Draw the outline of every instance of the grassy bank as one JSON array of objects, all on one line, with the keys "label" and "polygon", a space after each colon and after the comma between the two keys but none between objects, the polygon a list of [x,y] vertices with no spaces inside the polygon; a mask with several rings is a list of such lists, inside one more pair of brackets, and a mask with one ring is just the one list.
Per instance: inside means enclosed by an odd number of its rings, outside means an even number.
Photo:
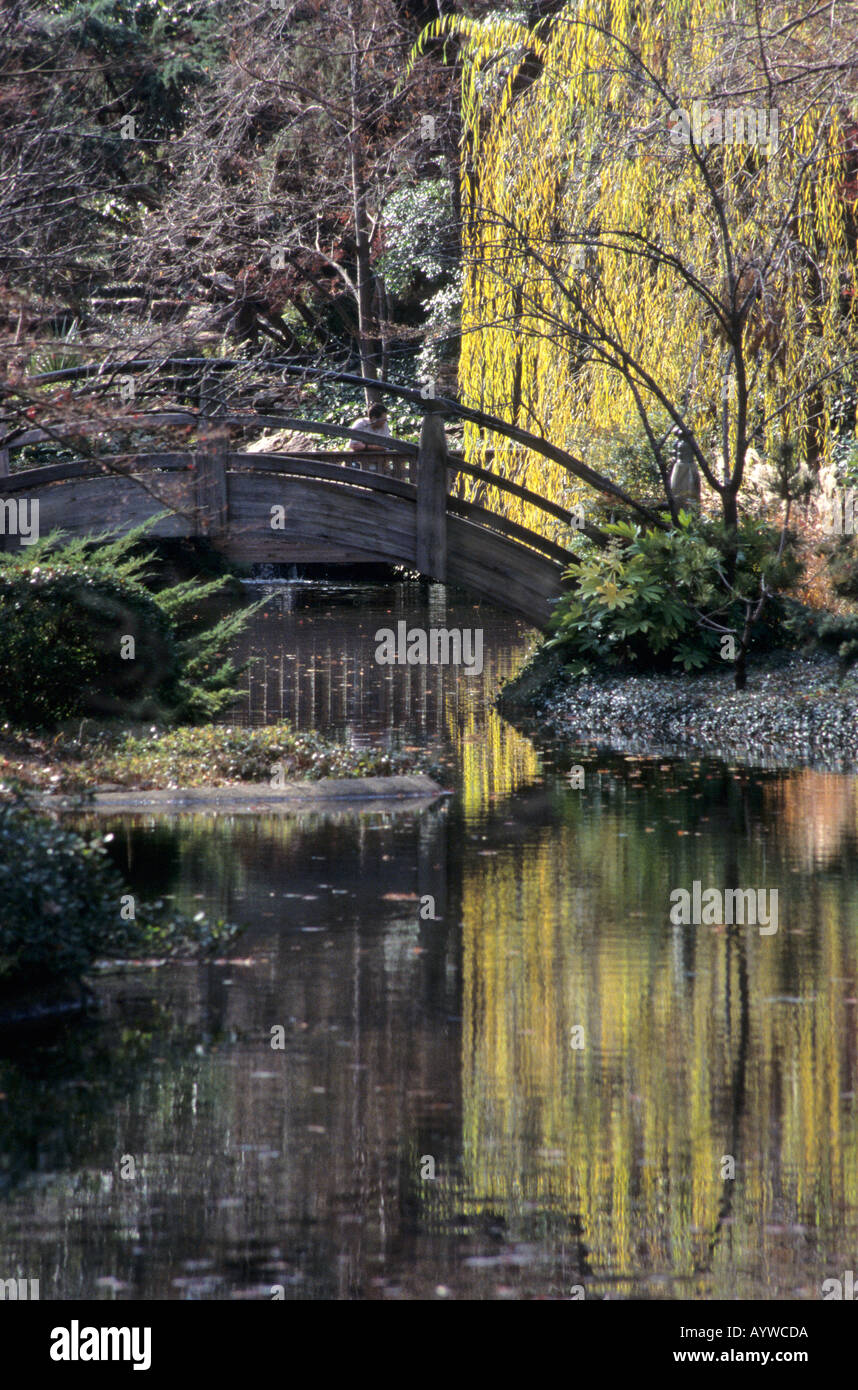
[{"label": "grassy bank", "polygon": [[358,748],[312,733],[296,732],[286,722],[260,728],[212,725],[164,730],[153,727],[118,730],[86,721],[73,730],[68,728],[48,737],[0,725],[0,795],[14,785],[43,792],[74,793],[117,788],[143,790],[227,785],[240,782],[277,783],[293,780],[314,780],[324,777],[374,777],[433,771],[421,750],[388,751],[379,747]]}]

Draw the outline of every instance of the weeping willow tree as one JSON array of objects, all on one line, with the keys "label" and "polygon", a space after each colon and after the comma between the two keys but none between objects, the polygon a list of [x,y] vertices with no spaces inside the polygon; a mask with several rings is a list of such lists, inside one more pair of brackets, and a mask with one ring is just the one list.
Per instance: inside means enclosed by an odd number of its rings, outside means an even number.
[{"label": "weeping willow tree", "polygon": [[[788,0],[583,0],[560,5],[533,26],[500,16],[481,22],[448,16],[426,29],[420,43],[455,37],[463,77],[463,299],[460,386],[463,404],[514,428],[486,429],[484,420],[466,422],[466,453],[473,463],[492,457],[494,470],[562,504],[589,507],[597,493],[632,492],[676,518],[669,477],[677,444],[696,463],[730,535],[736,528],[749,449],[781,461],[785,453],[818,467],[854,406],[858,332],[855,291],[858,224],[858,47],[852,6],[830,3],[797,18]],[[537,530],[546,524],[539,512],[498,495],[491,502]],[[623,468],[623,454],[638,458],[637,473]]]}]

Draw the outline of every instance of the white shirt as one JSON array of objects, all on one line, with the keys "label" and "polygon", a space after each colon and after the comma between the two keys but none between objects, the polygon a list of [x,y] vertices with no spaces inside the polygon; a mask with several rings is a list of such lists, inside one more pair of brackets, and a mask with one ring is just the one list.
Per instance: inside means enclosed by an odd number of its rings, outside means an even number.
[{"label": "white shirt", "polygon": [[[380,427],[371,423],[368,417],[361,417],[351,425],[351,429],[369,432],[377,435],[381,438],[388,438],[392,437],[387,421]],[[363,441],[354,440],[350,440],[349,445],[350,449],[359,450],[369,446],[365,445]]]}]

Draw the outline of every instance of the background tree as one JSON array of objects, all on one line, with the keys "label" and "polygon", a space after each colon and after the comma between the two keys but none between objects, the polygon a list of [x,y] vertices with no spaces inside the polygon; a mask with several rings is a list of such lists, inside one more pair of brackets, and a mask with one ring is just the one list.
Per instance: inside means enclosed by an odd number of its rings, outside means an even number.
[{"label": "background tree", "polygon": [[[290,360],[356,366],[368,382],[413,372],[425,313],[420,303],[453,280],[458,249],[455,221],[459,187],[457,91],[432,55],[418,65],[402,92],[395,86],[416,35],[443,6],[399,0],[292,0],[230,8],[181,0],[68,0],[52,5],[23,2],[4,11],[6,48],[0,90],[15,135],[4,147],[0,176],[2,367],[9,386],[82,361],[99,361],[102,376],[59,391],[44,384],[6,394],[7,425],[67,423],[117,387],[126,361],[221,356],[225,349],[251,363],[260,355],[286,352]],[[134,375],[136,397],[169,403],[294,404],[306,393],[281,386],[263,392],[240,371],[200,388],[199,373]],[[443,245],[432,243],[421,220],[425,184],[435,189],[433,211],[444,205]],[[384,262],[398,257],[391,294]],[[412,274],[402,265],[411,247]]]},{"label": "background tree", "polygon": [[[555,442],[617,480],[624,480],[616,454],[636,444],[650,489],[657,486],[671,510],[669,437],[677,432],[717,497],[726,527],[735,533],[747,452],[752,442],[774,457],[785,441],[812,464],[825,456],[837,431],[853,423],[858,315],[855,298],[858,173],[858,39],[846,7],[824,4],[799,17],[782,0],[673,0],[669,3],[585,0],[552,9],[531,27],[507,19],[438,21],[425,37],[455,32],[461,40],[464,134],[462,400]],[[474,461],[495,450],[495,466],[508,476],[566,502],[593,498],[565,468],[553,468],[540,453],[468,426],[467,452]],[[763,117],[769,135],[777,112],[778,138],[759,139]]]},{"label": "background tree", "polygon": [[[138,241],[128,251],[135,264],[159,270],[181,307],[187,335],[200,342],[225,332],[252,351],[264,348],[356,367],[368,381],[387,379],[393,350],[408,348],[408,334],[397,335],[396,315],[403,306],[392,301],[382,263],[386,247],[386,208],[393,195],[425,178],[447,180],[457,195],[455,97],[437,65],[425,60],[399,90],[395,85],[422,22],[438,10],[433,6],[408,6],[389,0],[318,0],[277,9],[255,8],[233,26],[229,61],[195,106],[183,136],[171,148],[174,181],[160,208],[143,220]],[[193,304],[209,305],[214,296],[217,311],[200,317]],[[399,277],[400,297],[414,288]],[[367,401],[379,398],[370,386]]]},{"label": "background tree", "polygon": [[4,133],[0,157],[0,284],[7,328],[19,353],[73,327],[79,336],[110,327],[98,322],[105,289],[117,276],[116,252],[143,209],[156,206],[170,172],[161,149],[180,130],[192,92],[206,81],[206,71],[218,57],[220,6],[176,0],[94,0],[38,5],[26,1],[5,7],[0,18],[0,100]]}]

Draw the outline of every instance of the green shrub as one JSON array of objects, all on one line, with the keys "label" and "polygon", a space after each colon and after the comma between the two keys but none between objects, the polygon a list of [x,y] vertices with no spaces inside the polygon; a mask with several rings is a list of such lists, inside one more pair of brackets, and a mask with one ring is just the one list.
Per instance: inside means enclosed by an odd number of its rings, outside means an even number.
[{"label": "green shrub", "polygon": [[333,741],[314,731],[295,731],[286,722],[255,728],[225,726],[181,727],[164,732],[154,729],[138,738],[127,732],[117,735],[101,736],[76,748],[85,754],[86,766],[93,780],[126,786],[145,787],[172,782],[183,787],[218,784],[229,780],[271,783],[272,771],[276,766],[285,780],[397,775],[419,770],[443,777],[442,769],[429,764],[418,751],[390,750],[378,747],[360,748]]},{"label": "green shrub", "polygon": [[[113,713],[136,705],[178,675],[178,655],[169,620],[151,596],[129,584],[90,575],[83,568],[54,566],[49,562],[27,573],[10,574],[0,566],[0,706],[5,717],[16,723],[37,726],[85,712]],[[135,659],[122,659],[122,642],[130,636],[135,643]]]},{"label": "green shrub", "polygon": [[824,555],[828,563],[828,571],[834,592],[840,597],[854,600],[858,599],[858,549],[853,536],[840,536],[824,544],[820,549],[820,553]]},{"label": "green shrub", "polygon": [[[574,434],[568,442],[573,451],[585,451],[595,469],[610,478],[638,500],[659,499],[656,505],[664,506],[664,491],[659,470],[649,437],[640,425],[619,437],[614,431],[587,437]],[[589,494],[585,504],[600,517],[599,524],[613,513],[614,522],[625,520],[634,521],[635,515],[614,499],[597,494]],[[656,435],[666,434],[670,427],[670,420],[660,415],[652,421]],[[672,463],[672,445],[665,450],[668,463]],[[585,500],[575,484],[576,500]]]},{"label": "green shrub", "polygon": [[134,919],[125,921],[121,912],[129,913],[127,885],[112,863],[106,848],[110,835],[88,839],[57,824],[48,817],[36,815],[20,801],[0,803],[0,993],[61,978],[78,978],[99,958],[177,955],[223,945],[233,937],[237,929],[219,922],[210,924],[201,912],[192,921],[161,903],[134,903]]},{"label": "green shrub", "polygon": [[819,642],[826,647],[836,647],[839,658],[848,665],[854,662],[858,656],[858,615],[839,615],[827,613],[817,619],[815,634]]},{"label": "green shrub", "polygon": [[734,584],[728,587],[725,575],[726,536],[722,524],[681,513],[679,526],[666,531],[644,530],[635,523],[619,522],[603,527],[614,539],[606,549],[589,542],[564,574],[575,586],[559,600],[551,622],[555,634],[547,645],[561,649],[573,674],[585,674],[595,665],[631,664],[660,668],[678,663],[687,671],[702,667],[721,653],[721,628],[741,633],[746,613],[745,600],[756,601],[763,577],[770,589],[794,580],[797,566],[790,546],[778,557],[777,533],[764,523],[743,519],[738,532],[738,565]]},{"label": "green shrub", "polygon": [[199,605],[230,582],[227,576],[201,583],[193,579],[153,592],[147,585],[147,568],[154,556],[140,552],[140,540],[155,519],[122,536],[66,540],[57,532],[19,551],[0,555],[0,716],[19,726],[48,727],[73,716],[122,714],[134,718],[168,718],[190,722],[214,717],[235,701],[238,672],[230,660],[219,660],[219,653],[246,621],[252,608],[245,608],[212,624],[194,623]]}]

